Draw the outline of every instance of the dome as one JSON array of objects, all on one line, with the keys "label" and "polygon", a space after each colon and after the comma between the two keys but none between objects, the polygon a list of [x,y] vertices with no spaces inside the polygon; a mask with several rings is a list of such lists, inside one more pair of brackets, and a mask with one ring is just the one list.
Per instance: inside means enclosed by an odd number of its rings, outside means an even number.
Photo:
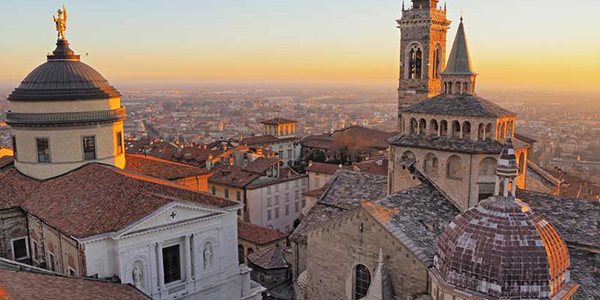
[{"label": "dome", "polygon": [[495,196],[483,201],[478,205],[457,216],[445,229],[438,242],[437,256],[435,262],[436,268],[444,282],[468,293],[475,292],[495,298],[510,299],[549,299],[564,287],[570,280],[568,268],[570,263],[566,245],[555,228],[540,215],[531,210],[526,203],[512,197]]},{"label": "dome", "polygon": [[48,61],[35,69],[27,76],[8,98],[11,101],[32,101],[71,100],[102,99],[120,97],[120,93],[112,86],[108,82],[102,75],[92,68],[79,60],[79,55],[75,55],[73,51],[69,48],[69,43],[65,40],[58,40],[56,50],[50,55],[48,55]]}]

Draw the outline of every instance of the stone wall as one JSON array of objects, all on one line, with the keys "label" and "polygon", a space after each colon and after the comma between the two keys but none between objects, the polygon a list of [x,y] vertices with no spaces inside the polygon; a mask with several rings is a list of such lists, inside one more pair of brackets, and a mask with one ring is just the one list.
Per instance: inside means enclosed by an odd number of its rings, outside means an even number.
[{"label": "stone wall", "polygon": [[[13,258],[12,240],[25,237],[28,237],[27,222],[25,214],[20,208],[16,208],[14,209],[2,210],[0,213],[0,230],[2,235],[0,237],[0,257],[12,260]],[[18,260],[21,262],[26,263],[30,263],[30,258],[25,260]],[[31,257],[31,242],[29,248],[29,257]]]},{"label": "stone wall", "polygon": [[416,295],[427,292],[427,282],[428,278],[426,266],[411,253],[365,211],[361,207],[313,229],[308,233],[308,249],[307,254],[308,282],[307,299],[352,299],[354,272],[356,265],[362,264],[368,268],[373,279],[377,267],[380,248],[383,252],[385,268],[397,299],[409,299]]}]

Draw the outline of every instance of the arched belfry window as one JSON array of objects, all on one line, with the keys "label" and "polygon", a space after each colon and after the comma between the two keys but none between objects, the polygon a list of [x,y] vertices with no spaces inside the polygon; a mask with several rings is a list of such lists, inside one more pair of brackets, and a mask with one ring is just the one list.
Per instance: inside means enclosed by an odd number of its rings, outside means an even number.
[{"label": "arched belfry window", "polygon": [[409,53],[409,69],[408,76],[409,74],[409,79],[421,79],[422,71],[422,61],[423,57],[421,48],[417,45],[414,45],[410,48]]},{"label": "arched belfry window", "polygon": [[370,272],[366,266],[360,264],[355,267],[354,282],[354,299],[356,300],[361,299],[366,296],[371,283],[371,276]]},{"label": "arched belfry window", "polygon": [[434,57],[433,74],[433,78],[435,79],[439,79],[440,77],[442,65],[441,67],[441,47],[438,43],[434,52]]}]

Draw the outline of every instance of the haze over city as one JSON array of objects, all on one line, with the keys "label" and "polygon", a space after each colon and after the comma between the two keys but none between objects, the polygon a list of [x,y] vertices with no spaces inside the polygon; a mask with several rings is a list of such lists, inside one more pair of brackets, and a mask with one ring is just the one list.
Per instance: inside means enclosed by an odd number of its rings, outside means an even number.
[{"label": "haze over city", "polygon": [[[301,84],[316,85],[379,86],[392,89],[397,85],[399,37],[395,22],[401,15],[401,0],[343,1],[209,0],[199,1],[68,1],[70,13],[68,38],[78,41],[74,46],[87,64],[99,66],[102,73],[117,85],[165,86],[172,85],[199,86],[213,83],[226,84]],[[576,6],[559,0],[541,1],[477,1],[455,0],[448,7],[448,18],[452,20],[448,36],[453,37],[456,31],[459,17],[464,15],[475,70],[481,74],[478,83],[482,90],[514,89],[570,92],[591,94],[600,91],[600,31],[584,29],[600,27],[597,13],[600,9],[600,2],[591,0],[578,1]],[[1,86],[14,86],[31,69],[42,61],[38,53],[49,53],[52,34],[48,12],[53,11],[58,1],[26,0],[22,1],[2,1],[3,22],[16,26],[3,26],[3,54],[13,59],[4,61],[0,74]],[[568,12],[577,9],[577,14]]]}]

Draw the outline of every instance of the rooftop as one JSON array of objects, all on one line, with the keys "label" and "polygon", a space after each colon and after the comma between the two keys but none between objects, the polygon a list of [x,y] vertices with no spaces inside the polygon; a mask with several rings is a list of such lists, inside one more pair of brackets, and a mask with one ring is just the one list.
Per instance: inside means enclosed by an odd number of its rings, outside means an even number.
[{"label": "rooftop", "polygon": [[285,252],[283,248],[277,244],[258,250],[247,257],[251,264],[252,264],[266,270],[273,269],[288,268],[288,265],[284,258]]},{"label": "rooftop", "polygon": [[270,125],[274,125],[291,124],[298,123],[298,121],[288,119],[280,118],[272,118],[274,119],[265,120],[260,122],[261,124]]},{"label": "rooftop", "polygon": [[467,94],[452,95],[450,94],[442,94],[417,103],[403,110],[403,112],[408,113],[430,114],[437,115],[469,116],[471,117],[494,118],[506,116],[514,116],[515,114],[490,101],[473,95]]},{"label": "rooftop", "polygon": [[238,237],[247,241],[260,245],[265,245],[271,243],[276,242],[284,240],[288,235],[277,230],[267,228],[257,225],[245,222],[238,221]]},{"label": "rooftop", "polygon": [[[475,141],[471,140],[456,138],[410,134],[402,133],[388,139],[389,143],[396,146],[400,146],[440,150],[465,153],[484,154],[500,154],[504,145],[495,140],[479,140]],[[515,149],[520,149],[532,146],[516,138],[513,141]]]},{"label": "rooftop", "polygon": [[211,172],[201,168],[165,160],[151,156],[147,156],[139,154],[126,154],[126,163],[125,170],[163,179],[168,180],[175,180],[194,176],[205,175]]}]

